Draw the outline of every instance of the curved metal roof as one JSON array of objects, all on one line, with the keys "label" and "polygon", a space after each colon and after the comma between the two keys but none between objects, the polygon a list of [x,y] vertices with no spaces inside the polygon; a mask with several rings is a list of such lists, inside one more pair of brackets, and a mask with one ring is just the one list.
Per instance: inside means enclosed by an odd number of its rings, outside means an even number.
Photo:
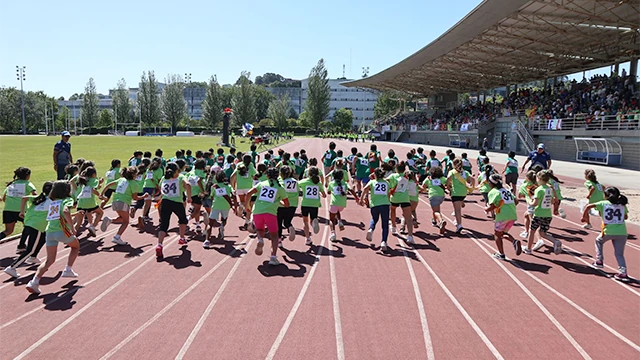
[{"label": "curved metal roof", "polygon": [[575,73],[630,60],[640,54],[640,0],[485,0],[449,30],[428,45],[399,63],[375,75],[342,85],[350,87],[362,87],[380,90],[389,89],[424,95],[448,91],[474,91]]}]

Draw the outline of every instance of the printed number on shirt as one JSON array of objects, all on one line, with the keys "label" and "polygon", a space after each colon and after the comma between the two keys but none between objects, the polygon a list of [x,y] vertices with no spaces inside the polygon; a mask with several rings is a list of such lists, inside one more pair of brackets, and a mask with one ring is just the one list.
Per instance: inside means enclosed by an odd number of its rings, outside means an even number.
[{"label": "printed number on shirt", "polygon": [[137,175],[135,180],[137,181],[141,181],[143,180],[143,176],[141,175]]},{"label": "printed number on shirt", "polygon": [[55,200],[50,203],[48,211],[47,220],[50,221],[54,221],[59,219],[60,217],[60,211],[62,204],[62,200]]},{"label": "printed number on shirt", "polygon": [[106,177],[108,181],[114,180],[115,178],[115,171],[113,170],[111,170],[106,172]]},{"label": "printed number on shirt", "polygon": [[82,190],[78,197],[80,199],[84,199],[91,198],[92,196],[92,188],[89,186],[84,186],[82,189]]},{"label": "printed number on shirt", "polygon": [[431,180],[432,186],[441,186],[441,180],[439,179],[433,179]]},{"label": "printed number on shirt", "polygon": [[119,182],[116,188],[116,190],[115,192],[119,194],[124,194],[126,191],[128,187],[128,181],[123,181]]},{"label": "printed number on shirt", "polygon": [[51,201],[50,199],[46,199],[45,201],[34,207],[35,211],[43,212],[46,211],[48,212]]},{"label": "printed number on shirt", "polygon": [[262,188],[258,199],[262,201],[266,201],[272,203],[276,200],[275,199],[277,191],[276,189],[271,187],[266,186]]},{"label": "printed number on shirt", "polygon": [[508,190],[503,188],[499,190],[501,197],[505,205],[506,204],[513,204],[515,203],[513,194]]},{"label": "printed number on shirt", "polygon": [[192,186],[197,186],[200,178],[197,176],[189,176],[188,179],[189,184]]},{"label": "printed number on shirt", "polygon": [[292,179],[286,179],[288,180],[284,180],[285,189],[287,193],[297,193],[297,188],[296,184],[297,184],[296,180]]},{"label": "printed number on shirt", "polygon": [[387,195],[388,190],[387,185],[386,183],[376,183],[374,187],[374,194],[377,195]]},{"label": "printed number on shirt", "polygon": [[7,191],[7,195],[11,197],[21,197],[25,196],[26,188],[26,184],[22,183],[18,183],[18,184],[15,183],[8,186]]},{"label": "printed number on shirt", "polygon": [[550,209],[552,206],[552,200],[553,198],[552,193],[552,189],[548,188],[544,190],[544,195],[541,204],[541,208],[546,209]]},{"label": "printed number on shirt", "polygon": [[149,180],[153,179],[153,171],[148,171],[146,175],[146,179]]},{"label": "printed number on shirt", "polygon": [[360,158],[360,164],[363,166],[367,166],[369,165],[369,161],[366,159],[362,158],[361,160]]},{"label": "printed number on shirt", "polygon": [[328,160],[332,158],[332,155],[330,153],[326,153],[325,158]]},{"label": "printed number on shirt", "polygon": [[624,214],[625,210],[623,205],[606,204],[603,208],[603,221],[605,225],[609,225],[622,224],[624,223]]},{"label": "printed number on shirt", "polygon": [[312,199],[319,199],[319,187],[315,186],[308,186],[306,187],[305,198]]},{"label": "printed number on shirt", "polygon": [[514,159],[509,159],[508,162],[507,166],[510,167],[518,167],[518,161]]},{"label": "printed number on shirt", "polygon": [[216,196],[218,196],[220,197],[228,195],[227,190],[227,189],[223,187],[218,187],[220,188],[216,188],[215,191]]},{"label": "printed number on shirt", "polygon": [[407,191],[408,184],[408,180],[405,178],[403,177],[398,180],[397,188],[396,186],[396,192],[402,192],[402,193]]},{"label": "printed number on shirt", "polygon": [[598,183],[597,185],[596,183],[596,187],[598,191],[602,192],[603,190],[603,189],[602,185]]},{"label": "printed number on shirt", "polygon": [[173,179],[169,180],[165,180],[162,182],[161,191],[164,196],[171,197],[177,197],[179,194],[179,188],[178,179]]}]

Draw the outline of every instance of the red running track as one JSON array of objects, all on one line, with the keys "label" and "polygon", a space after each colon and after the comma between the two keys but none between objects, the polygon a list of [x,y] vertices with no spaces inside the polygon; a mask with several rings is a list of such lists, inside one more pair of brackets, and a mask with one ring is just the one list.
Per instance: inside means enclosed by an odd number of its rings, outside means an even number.
[{"label": "red running track", "polygon": [[[390,236],[390,251],[380,252],[380,227],[369,244],[364,238],[370,212],[350,201],[343,215],[348,224],[335,243],[328,242],[328,229],[323,225],[312,246],[306,247],[300,229],[294,242],[285,241],[286,250],[279,252],[281,266],[267,266],[267,255],[254,255],[255,240],[237,228],[241,219],[232,216],[225,241],[208,250],[202,248],[203,237],[192,234],[190,245],[178,247],[175,226],[165,246],[165,261],[156,263],[153,251],[156,241],[153,226],[141,231],[130,227],[123,236],[132,246],[114,248],[110,240],[117,226],[111,226],[106,234],[81,240],[82,250],[74,268],[80,277],[72,280],[59,278],[69,249],[59,248],[59,259],[42,281],[40,296],[29,295],[24,288],[35,268],[19,268],[24,277],[14,281],[6,278],[0,285],[0,358],[129,359],[133,358],[280,359],[488,359],[493,358],[632,359],[640,356],[640,283],[621,284],[612,279],[616,266],[611,245],[605,249],[605,263],[611,267],[599,271],[591,268],[596,231],[580,229],[578,208],[564,206],[568,219],[554,218],[551,233],[563,241],[566,251],[556,257],[548,246],[533,254],[516,257],[510,247],[506,247],[508,262],[493,260],[492,222],[481,209],[480,194],[467,197],[463,233],[441,236],[429,225],[430,210],[424,194],[418,209],[421,225],[416,231],[416,246],[407,246],[400,237]],[[637,225],[628,225],[632,236],[625,251],[630,276],[640,278],[640,250]],[[320,157],[330,140],[304,139],[281,146],[290,153],[304,147],[311,156]],[[6,267],[14,257],[15,243],[0,245],[0,264]],[[364,152],[370,144],[336,141],[346,154],[353,145]],[[408,144],[377,143],[383,155],[392,145],[399,155]],[[447,201],[443,206],[443,213],[451,219],[452,205]],[[293,225],[302,230],[302,218],[296,217]],[[327,219],[327,204],[320,210],[321,218]],[[522,229],[513,228],[514,236]]]}]

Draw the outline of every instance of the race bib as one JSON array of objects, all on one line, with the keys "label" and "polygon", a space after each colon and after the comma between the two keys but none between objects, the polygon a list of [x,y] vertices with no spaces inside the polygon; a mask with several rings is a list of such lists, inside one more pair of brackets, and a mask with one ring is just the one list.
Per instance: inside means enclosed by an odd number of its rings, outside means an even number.
[{"label": "race bib", "polygon": [[84,186],[81,191],[81,192],[78,197],[80,199],[84,199],[91,198],[92,196],[92,188],[88,186]]},{"label": "race bib", "polygon": [[272,187],[267,186],[263,186],[261,190],[259,195],[258,200],[274,203],[276,197],[277,191],[277,189]]},{"label": "race bib", "polygon": [[115,192],[119,194],[125,194],[126,191],[128,187],[128,181],[123,181],[119,182],[116,188],[116,190]]},{"label": "race bib", "polygon": [[544,194],[540,207],[544,209],[550,209],[552,206],[552,200],[553,198],[552,193],[552,189],[548,188],[544,189]]},{"label": "race bib", "polygon": [[403,193],[407,191],[408,184],[408,180],[405,178],[403,177],[398,180],[398,181],[395,192],[399,192]]},{"label": "race bib", "polygon": [[508,190],[504,188],[499,190],[500,194],[504,204],[514,204],[515,202],[513,194]]},{"label": "race bib", "polygon": [[439,179],[433,179],[431,180],[432,186],[441,186],[441,180]]},{"label": "race bib", "polygon": [[411,159],[410,158],[407,162],[409,166],[413,167],[415,165],[415,161]]},{"label": "race bib", "polygon": [[35,206],[34,210],[37,211],[41,212],[48,211],[51,203],[51,201],[50,199],[46,199],[45,201],[36,206]]},{"label": "race bib", "polygon": [[368,166],[369,165],[369,161],[366,159],[363,158],[359,160],[360,164],[360,165],[364,166]]},{"label": "race bib", "polygon": [[433,167],[438,167],[439,165],[439,164],[438,160],[431,160],[430,162],[430,166]]},{"label": "race bib", "polygon": [[305,194],[305,198],[310,199],[319,199],[319,187],[317,186],[307,186],[306,189]]},{"label": "race bib", "polygon": [[507,165],[509,167],[518,167],[518,161],[514,159],[509,159]]},{"label": "race bib", "polygon": [[471,164],[469,160],[467,159],[462,159],[463,168],[464,167],[471,167]]},{"label": "race bib", "polygon": [[49,205],[47,219],[49,221],[54,221],[59,219],[60,217],[60,213],[62,204],[62,200],[56,200],[51,202]]},{"label": "race bib", "polygon": [[152,171],[148,171],[146,174],[146,179],[149,180],[153,179],[153,173]]},{"label": "race bib", "polygon": [[388,188],[387,183],[376,183],[374,186],[373,193],[376,195],[387,195],[388,191]]},{"label": "race bib", "polygon": [[465,171],[464,170],[461,174],[462,178],[466,180],[467,178],[467,172]]},{"label": "race bib", "polygon": [[7,196],[14,197],[21,197],[25,196],[26,188],[26,184],[24,183],[14,183],[10,185],[9,185],[7,189]]},{"label": "race bib", "polygon": [[172,179],[170,180],[163,180],[161,188],[161,192],[164,196],[171,197],[177,197],[179,194],[179,185],[178,183],[179,179]]},{"label": "race bib", "polygon": [[596,187],[598,191],[602,192],[603,190],[603,188],[601,184],[599,183],[595,185],[597,186]]},{"label": "race bib", "polygon": [[193,175],[188,177],[188,181],[191,186],[197,186],[200,178],[197,176]]},{"label": "race bib", "polygon": [[261,182],[259,181],[261,180],[253,180],[253,185],[254,187]]},{"label": "race bib", "polygon": [[143,179],[143,175],[137,175],[135,180],[138,181],[142,181]]},{"label": "race bib", "polygon": [[115,178],[115,171],[113,170],[111,170],[106,172],[106,177],[108,181],[114,180]]},{"label": "race bib", "polygon": [[409,183],[408,192],[410,196],[417,196],[417,192],[416,185],[415,183]]},{"label": "race bib", "polygon": [[223,187],[218,187],[220,188],[216,188],[215,191],[216,196],[223,197],[228,195],[227,190],[227,189]]},{"label": "race bib", "polygon": [[344,191],[346,196],[346,191],[345,187],[341,186],[335,186],[333,189],[333,194],[337,196],[343,196],[342,194]]},{"label": "race bib", "polygon": [[332,157],[333,156],[329,153],[328,152],[325,156],[325,159],[330,160]]},{"label": "race bib", "polygon": [[602,217],[605,225],[618,225],[624,223],[624,219],[625,209],[623,205],[605,204],[603,207],[603,212]]},{"label": "race bib", "polygon": [[297,188],[297,184],[296,180],[292,179],[285,179],[284,182],[285,191],[288,193],[296,193],[298,192]]}]

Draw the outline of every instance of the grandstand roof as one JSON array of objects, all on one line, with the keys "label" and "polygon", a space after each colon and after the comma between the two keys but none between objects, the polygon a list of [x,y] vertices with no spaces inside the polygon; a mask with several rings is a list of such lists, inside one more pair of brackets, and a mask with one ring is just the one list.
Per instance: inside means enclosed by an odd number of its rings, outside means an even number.
[{"label": "grandstand roof", "polygon": [[474,91],[575,73],[630,60],[640,53],[639,25],[640,13],[640,0],[485,0],[445,33],[422,49],[395,65],[373,76],[342,84],[349,87],[363,87],[381,90],[390,89],[424,95],[449,91]]}]

